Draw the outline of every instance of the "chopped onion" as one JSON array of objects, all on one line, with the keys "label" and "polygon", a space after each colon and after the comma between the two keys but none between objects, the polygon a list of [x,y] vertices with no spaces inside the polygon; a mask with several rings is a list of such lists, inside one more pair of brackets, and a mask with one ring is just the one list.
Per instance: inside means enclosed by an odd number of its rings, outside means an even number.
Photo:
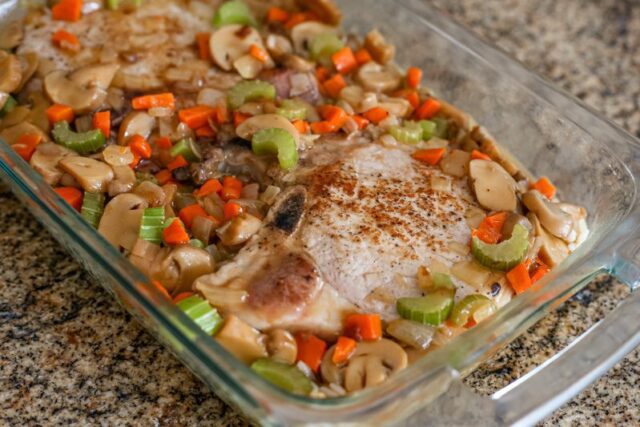
[{"label": "chopped onion", "polygon": [[470,229],[474,229],[478,228],[480,224],[486,215],[484,210],[476,207],[470,207],[465,213],[465,217],[467,224]]},{"label": "chopped onion", "polygon": [[81,133],[89,131],[93,129],[92,117],[89,115],[84,115],[76,118],[74,122],[76,129],[76,131]]},{"label": "chopped onion", "polygon": [[103,158],[105,162],[112,166],[123,166],[131,164],[134,160],[134,156],[131,150],[128,146],[110,145],[105,148],[102,153]]},{"label": "chopped onion", "polygon": [[207,245],[213,232],[216,224],[210,219],[206,217],[202,216],[198,216],[193,219],[192,230],[193,236]]},{"label": "chopped onion", "polygon": [[398,319],[388,324],[387,329],[387,333],[403,343],[422,350],[427,349],[431,343],[436,332],[436,328],[416,322],[404,319]]},{"label": "chopped onion", "polygon": [[148,114],[153,117],[169,117],[173,114],[173,110],[169,108],[163,107],[153,107],[148,110]]},{"label": "chopped onion", "polygon": [[223,218],[224,216],[223,208],[225,203],[220,197],[217,193],[213,193],[206,196],[203,200],[203,207],[207,213],[215,218]]},{"label": "chopped onion", "polygon": [[216,305],[225,306],[242,304],[246,300],[248,296],[247,292],[243,290],[235,290],[222,287],[217,287],[213,288],[211,287],[207,289],[206,295],[207,299],[211,301],[215,301]]},{"label": "chopped onion", "polygon": [[298,96],[303,95],[314,89],[314,82],[311,77],[309,73],[296,73],[289,78],[291,85],[290,93],[290,97],[294,97]]},{"label": "chopped onion", "polygon": [[430,179],[430,184],[432,189],[436,191],[450,192],[452,187],[450,179],[444,176],[432,175]]},{"label": "chopped onion", "polygon": [[491,275],[491,271],[483,267],[475,261],[463,261],[453,265],[450,272],[457,278],[479,290],[480,290]]},{"label": "chopped onion", "polygon": [[268,204],[268,205],[272,205],[275,201],[278,195],[281,191],[279,187],[271,185],[269,185],[265,190],[259,197],[259,201],[260,200]]},{"label": "chopped onion", "polygon": [[469,245],[466,245],[459,242],[450,242],[448,246],[449,250],[463,256],[466,256],[470,251]]},{"label": "chopped onion", "polygon": [[197,97],[197,104],[202,105],[206,105],[211,107],[215,107],[226,104],[226,94],[222,91],[216,89],[210,88],[205,88],[200,90]]},{"label": "chopped onion", "polygon": [[254,200],[258,199],[260,185],[256,183],[252,183],[243,187],[240,195],[242,200],[243,199],[249,199]]},{"label": "chopped onion", "polygon": [[392,136],[389,134],[384,134],[379,139],[382,145],[386,147],[395,147],[398,145],[398,141]]},{"label": "chopped onion", "polygon": [[373,92],[365,92],[363,95],[358,112],[360,113],[371,109],[378,106],[378,102],[377,95]]}]

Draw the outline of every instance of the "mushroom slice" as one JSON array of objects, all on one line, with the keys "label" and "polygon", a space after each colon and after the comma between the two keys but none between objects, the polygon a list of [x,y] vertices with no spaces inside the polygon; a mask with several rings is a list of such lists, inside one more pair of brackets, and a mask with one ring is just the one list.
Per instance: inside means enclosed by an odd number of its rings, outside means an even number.
[{"label": "mushroom slice", "polygon": [[228,223],[216,230],[217,235],[219,236],[223,244],[229,246],[233,246],[241,244],[247,241],[256,233],[257,233],[262,225],[262,221],[258,218],[247,213],[243,213],[234,218]]},{"label": "mushroom slice", "polygon": [[75,152],[52,142],[44,142],[37,146],[30,160],[30,164],[44,179],[48,184],[54,186],[59,182],[63,174],[63,172],[59,169],[58,164],[64,157],[75,156]]},{"label": "mushroom slice", "polygon": [[283,36],[274,34],[269,34],[266,39],[266,46],[271,56],[277,60],[278,59],[283,57],[288,54],[292,53],[293,49],[292,44],[289,39]]},{"label": "mushroom slice", "polygon": [[354,391],[378,384],[394,373],[406,368],[408,361],[407,355],[404,349],[393,341],[384,338],[374,342],[359,342],[354,353],[346,364],[340,365],[334,364],[332,360],[335,345],[326,352],[321,365],[322,376],[326,382],[344,385],[347,391]]},{"label": "mushroom slice", "polygon": [[544,229],[535,213],[530,212],[527,216],[533,227],[538,237],[541,241],[539,255],[545,264],[551,267],[554,267],[562,262],[570,253],[568,246],[564,241],[552,235]]},{"label": "mushroom slice", "polygon": [[238,318],[234,315],[230,315],[225,318],[224,325],[216,335],[215,339],[228,351],[245,363],[249,364],[259,358],[267,357],[267,352],[260,332]]},{"label": "mushroom slice", "polygon": [[402,81],[402,76],[398,71],[392,68],[383,66],[374,62],[369,62],[361,67],[358,71],[356,77],[366,90],[378,92],[385,92],[394,90],[398,88]]},{"label": "mushroom slice", "polygon": [[541,193],[536,190],[530,190],[522,195],[522,201],[527,208],[536,215],[543,227],[553,235],[568,241],[570,235],[574,226],[574,222],[572,216],[561,209],[555,204],[547,200]]},{"label": "mushroom slice", "polygon": [[283,329],[275,329],[268,332],[267,348],[270,358],[282,363],[289,364],[294,364],[296,360],[297,350],[297,344],[295,339],[291,333]]},{"label": "mushroom slice", "polygon": [[91,158],[78,156],[69,156],[60,160],[59,164],[62,169],[69,174],[82,186],[85,191],[96,193],[106,192],[108,188],[108,184],[113,180],[114,176],[113,169],[105,163]]},{"label": "mushroom slice", "polygon": [[144,199],[134,194],[128,193],[117,195],[106,206],[98,227],[98,231],[113,245],[117,248],[123,248],[128,251],[132,249],[137,240],[142,216],[147,204]]},{"label": "mushroom slice", "polygon": [[363,46],[372,56],[375,61],[381,64],[386,64],[391,61],[392,61],[395,55],[395,46],[387,42],[380,32],[376,28],[375,30],[370,31],[365,38]]},{"label": "mushroom slice", "polygon": [[80,68],[69,75],[69,78],[72,82],[81,87],[96,87],[105,90],[107,90],[113,80],[116,73],[120,67],[120,64],[99,64]]},{"label": "mushroom slice", "polygon": [[44,77],[44,87],[47,94],[53,102],[70,106],[76,114],[82,114],[94,111],[106,100],[107,94],[106,90],[99,87],[85,87],[76,83],[68,78],[64,71],[52,71]]},{"label": "mushroom slice", "polygon": [[160,259],[156,259],[151,267],[150,275],[153,279],[161,282],[170,293],[175,294],[182,292],[191,290],[191,286],[196,279],[203,275],[212,273],[214,268],[210,254],[205,250],[193,247],[189,245],[182,245],[174,248],[170,252]]},{"label": "mushroom slice", "polygon": [[11,22],[5,22],[0,29],[0,49],[10,50],[19,45],[23,37],[24,33],[24,23],[22,19],[18,19]]},{"label": "mushroom slice", "polygon": [[0,91],[8,93],[14,92],[20,86],[22,79],[22,68],[19,60],[15,55],[2,52],[0,54]]},{"label": "mushroom slice", "polygon": [[126,145],[127,141],[134,135],[140,135],[147,139],[156,125],[156,119],[143,111],[133,111],[126,116],[120,125],[117,139],[118,145]]},{"label": "mushroom slice", "polygon": [[332,25],[336,26],[340,24],[342,16],[340,9],[333,0],[297,0],[296,2],[301,8],[309,10],[318,16],[321,21],[330,23]]},{"label": "mushroom slice", "polygon": [[41,129],[32,124],[28,122],[22,122],[7,128],[3,129],[0,133],[0,138],[8,144],[13,145],[17,141],[19,137],[25,134],[35,134],[41,136],[43,141],[49,141],[48,135],[44,133]]},{"label": "mushroom slice", "polygon": [[136,177],[134,172],[132,168],[128,165],[120,165],[118,166],[112,166],[114,174],[114,179],[108,185],[108,192],[110,196],[114,196],[131,191],[134,186],[136,182]]},{"label": "mushroom slice", "polygon": [[264,49],[261,36],[258,31],[251,27],[235,24],[223,26],[211,35],[209,43],[211,54],[214,61],[219,67],[227,71],[231,71],[235,61],[248,52],[251,45],[255,44],[259,47]]},{"label": "mushroom slice", "polygon": [[319,35],[324,33],[337,34],[339,29],[314,21],[309,21],[296,25],[291,31],[291,38],[293,42],[294,51],[299,54],[305,54],[308,50],[311,41]]},{"label": "mushroom slice", "polygon": [[464,177],[468,172],[471,156],[468,152],[461,150],[453,149],[439,162],[439,166],[444,173],[458,178]]},{"label": "mushroom slice", "polygon": [[150,181],[142,181],[133,191],[134,193],[144,198],[148,203],[150,207],[155,207],[164,206],[165,204],[166,195],[162,187],[159,186]]},{"label": "mushroom slice", "polygon": [[264,129],[275,128],[279,128],[288,132],[293,136],[297,146],[299,145],[300,136],[299,132],[291,122],[281,115],[275,114],[265,114],[254,116],[246,120],[236,128],[236,134],[241,138],[248,140],[257,132]]},{"label": "mushroom slice", "polygon": [[18,58],[20,62],[22,75],[20,85],[16,88],[16,92],[21,90],[26,84],[33,75],[37,69],[39,64],[39,56],[35,53],[29,52],[22,55],[19,55]]},{"label": "mushroom slice", "polygon": [[516,186],[516,182],[500,165],[495,162],[486,160],[476,159],[469,162],[469,174],[471,181],[471,185],[474,191],[479,204],[484,208],[493,211],[515,211],[517,207]]}]

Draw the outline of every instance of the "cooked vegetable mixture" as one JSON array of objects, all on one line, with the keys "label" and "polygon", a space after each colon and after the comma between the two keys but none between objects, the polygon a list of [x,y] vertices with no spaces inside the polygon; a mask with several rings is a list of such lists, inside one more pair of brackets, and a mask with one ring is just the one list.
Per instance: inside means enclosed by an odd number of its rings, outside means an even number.
[{"label": "cooked vegetable mixture", "polygon": [[50,7],[33,8],[20,23],[0,32],[0,136],[53,187],[60,196],[117,248],[195,323],[264,379],[293,393],[322,397],[338,396],[378,384],[413,361],[489,317],[514,296],[528,290],[588,236],[585,208],[558,201],[554,185],[546,178],[535,179],[510,158],[473,119],[428,90],[429,71],[411,67],[403,71],[394,64],[395,47],[375,28],[363,37],[340,30],[341,12],[331,0],[250,1],[158,0],[59,0]]}]

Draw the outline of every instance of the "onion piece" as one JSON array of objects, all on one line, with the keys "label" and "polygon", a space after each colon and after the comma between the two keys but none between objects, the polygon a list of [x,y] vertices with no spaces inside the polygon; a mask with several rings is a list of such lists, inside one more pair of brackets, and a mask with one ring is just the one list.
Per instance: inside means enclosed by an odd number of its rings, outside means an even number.
[{"label": "onion piece", "polygon": [[405,344],[409,345],[415,348],[424,350],[428,348],[430,345],[437,330],[433,326],[421,324],[420,323],[404,319],[398,319],[389,323],[386,330],[388,334]]}]

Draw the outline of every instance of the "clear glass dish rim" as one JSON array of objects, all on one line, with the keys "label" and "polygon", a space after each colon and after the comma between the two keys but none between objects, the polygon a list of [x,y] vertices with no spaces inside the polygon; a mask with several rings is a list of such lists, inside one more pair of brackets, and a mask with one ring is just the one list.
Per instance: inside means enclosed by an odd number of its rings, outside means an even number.
[{"label": "clear glass dish rim", "polygon": [[[111,275],[120,287],[122,294],[137,301],[154,322],[182,347],[181,351],[170,345],[177,353],[186,352],[202,363],[210,372],[195,372],[201,377],[214,379],[212,384],[205,379],[208,384],[232,389],[232,398],[244,411],[254,415],[261,413],[268,407],[274,408],[279,405],[313,412],[338,409],[353,409],[360,413],[375,404],[381,404],[402,396],[401,390],[408,390],[445,366],[451,367],[450,358],[455,352],[459,361],[455,369],[464,370],[482,359],[499,344],[503,345],[513,337],[497,336],[494,332],[513,318],[515,313],[528,312],[527,317],[514,324],[514,330],[525,327],[573,294],[594,274],[609,267],[608,259],[598,260],[590,274],[575,283],[560,285],[569,276],[568,270],[591,260],[602,252],[585,253],[579,250],[541,282],[539,287],[514,299],[494,317],[470,330],[447,346],[432,353],[378,387],[345,397],[319,400],[287,393],[263,380],[204,333],[150,285],[145,287],[139,285],[148,282],[116,249],[112,247],[47,185],[4,141],[0,141],[0,166],[13,184],[29,195],[31,202],[48,214],[49,219],[54,221],[91,256],[90,262],[97,264]],[[585,129],[583,116],[603,125],[612,138],[629,146],[635,152],[640,153],[637,140],[580,101],[558,89],[497,48],[486,43],[439,12],[420,7],[419,13],[424,24],[476,58],[530,91],[532,96],[547,104],[568,109],[565,118]],[[632,202],[611,231],[621,226],[625,217],[638,206],[637,196],[632,194]],[[485,341],[485,349],[465,349],[465,342]],[[625,163],[612,153],[633,179],[637,192],[636,180],[640,177],[629,169]],[[560,291],[551,299],[544,296],[551,288]],[[500,69],[490,63],[484,58],[499,59]]]}]

